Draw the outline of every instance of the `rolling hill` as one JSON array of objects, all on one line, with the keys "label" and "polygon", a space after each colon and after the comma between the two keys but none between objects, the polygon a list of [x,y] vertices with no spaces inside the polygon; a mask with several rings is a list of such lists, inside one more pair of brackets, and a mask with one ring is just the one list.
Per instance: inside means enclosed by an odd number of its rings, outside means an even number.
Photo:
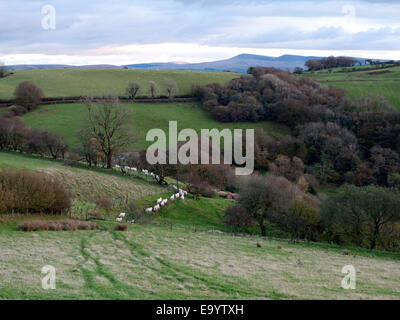
[{"label": "rolling hill", "polygon": [[14,74],[8,76],[0,79],[0,99],[8,99],[12,98],[14,90],[18,84],[24,81],[33,81],[38,87],[42,88],[46,97],[57,97],[89,95],[102,95],[106,94],[125,95],[125,89],[130,81],[137,81],[142,85],[138,95],[149,95],[149,81],[154,80],[158,85],[162,94],[166,94],[163,84],[164,79],[171,78],[175,80],[179,88],[178,94],[183,95],[191,93],[192,84],[204,85],[215,82],[221,84],[225,84],[239,75],[235,73],[221,72],[211,72],[176,70],[138,70],[116,69],[87,69],[76,68],[72,69],[48,69],[26,70],[14,71]]},{"label": "rolling hill", "polygon": [[326,70],[322,71],[304,73],[303,76],[312,78],[326,85],[330,85],[343,88],[348,96],[353,98],[357,98],[363,95],[370,94],[383,96],[394,106],[400,110],[400,67],[392,67],[376,70],[369,70],[372,66],[361,66],[363,67],[347,68],[341,68],[333,69],[330,73]]},{"label": "rolling hill", "polygon": [[[176,63],[172,62],[162,63],[149,63],[131,64],[119,66],[113,65],[74,66],[64,65],[12,65],[8,67],[12,70],[45,69],[74,68],[103,68],[116,69],[125,68],[140,69],[163,70],[184,70],[207,71],[217,72],[220,71],[229,71],[241,73],[246,73],[249,67],[259,66],[262,67],[273,67],[285,70],[292,70],[297,67],[304,67],[306,61],[310,59],[322,59],[322,57],[291,55],[283,55],[279,57],[274,57],[250,54],[241,54],[231,58],[222,60],[198,63]],[[361,63],[365,63],[365,59],[361,58],[357,58]]]}]

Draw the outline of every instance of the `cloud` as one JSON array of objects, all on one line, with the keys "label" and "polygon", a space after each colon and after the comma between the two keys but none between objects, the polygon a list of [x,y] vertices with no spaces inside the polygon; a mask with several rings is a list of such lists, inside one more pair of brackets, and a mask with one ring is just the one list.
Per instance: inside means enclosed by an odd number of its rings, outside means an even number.
[{"label": "cloud", "polygon": [[[174,43],[217,48],[268,49],[272,48],[294,50],[369,50],[370,52],[380,50],[400,50],[400,23],[393,13],[400,12],[400,4],[396,1],[332,1],[302,0],[297,1],[237,0],[137,0],[93,1],[59,0],[51,1],[56,10],[56,30],[43,30],[41,26],[42,15],[41,10],[49,1],[15,0],[11,2],[0,2],[0,56],[21,55],[64,55],[77,57],[81,56],[102,55],[104,48],[123,48],[143,46],[149,48],[153,45],[158,45]],[[166,58],[162,49],[157,53],[151,52],[150,57],[159,61]],[[196,61],[200,58],[194,54],[192,58],[187,54],[188,60]],[[131,59],[138,59],[133,50]],[[214,50],[215,54],[210,58],[218,56],[218,50]],[[208,50],[206,58],[211,54]]]}]

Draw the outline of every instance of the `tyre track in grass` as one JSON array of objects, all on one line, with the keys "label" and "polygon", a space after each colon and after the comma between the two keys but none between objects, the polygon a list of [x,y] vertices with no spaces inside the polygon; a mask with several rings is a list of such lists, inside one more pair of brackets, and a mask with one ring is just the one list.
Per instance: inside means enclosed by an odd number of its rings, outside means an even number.
[{"label": "tyre track in grass", "polygon": [[[107,230],[111,233],[115,240],[120,240],[129,248],[131,253],[135,258],[142,257],[152,257],[160,264],[162,268],[158,268],[154,266],[150,266],[146,260],[141,260],[142,265],[161,275],[166,272],[180,282],[184,281],[186,279],[193,283],[200,283],[206,286],[206,288],[229,295],[229,298],[236,299],[249,298],[249,297],[261,299],[289,299],[294,297],[277,292],[272,289],[267,292],[257,289],[251,288],[246,288],[246,282],[240,287],[238,287],[238,282],[232,281],[217,279],[210,277],[201,272],[185,267],[179,266],[167,260],[151,254],[144,250],[142,246],[139,244],[127,239],[121,232],[118,233],[112,230]],[[131,260],[138,262],[137,260]]]},{"label": "tyre track in grass", "polygon": [[[100,297],[108,299],[126,299],[131,298],[138,299],[142,298],[144,294],[142,290],[134,288],[121,282],[114,277],[113,274],[106,270],[105,266],[100,262],[98,258],[93,255],[89,253],[90,247],[89,241],[93,238],[96,233],[93,233],[81,239],[81,244],[80,251],[85,260],[79,265],[79,266],[86,284],[88,288],[89,288],[96,292]],[[110,289],[106,289],[100,285],[96,283],[95,278],[97,276],[101,276],[106,279],[112,286],[112,292],[110,292]],[[91,271],[83,266],[89,261],[93,261],[95,265],[95,271]],[[124,293],[124,295],[119,294],[118,292]]]}]

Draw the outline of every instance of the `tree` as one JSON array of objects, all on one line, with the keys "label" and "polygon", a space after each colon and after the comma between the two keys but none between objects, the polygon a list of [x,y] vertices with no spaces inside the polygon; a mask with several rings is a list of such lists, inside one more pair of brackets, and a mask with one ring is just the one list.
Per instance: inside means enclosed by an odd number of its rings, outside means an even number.
[{"label": "tree", "polygon": [[36,108],[40,103],[44,95],[42,90],[33,83],[29,81],[24,81],[17,86],[14,92],[14,96],[16,104],[24,107],[28,110],[32,110]]},{"label": "tree", "polygon": [[105,155],[106,164],[108,169],[112,168],[112,161],[113,155],[123,147],[127,145],[130,139],[130,134],[126,124],[129,113],[127,110],[120,105],[118,98],[112,97],[105,97],[103,100],[97,103],[90,99],[86,103],[88,113],[85,125],[89,132],[91,137],[96,139],[100,146],[101,152]]},{"label": "tree", "polygon": [[339,190],[337,194],[326,199],[321,206],[321,217],[326,227],[332,232],[345,239],[349,240],[359,246],[367,246],[371,249],[375,248],[381,234],[382,229],[388,225],[400,221],[400,194],[398,190],[385,188],[372,185],[363,187],[357,187],[353,185],[344,185]]},{"label": "tree", "polygon": [[0,61],[0,78],[3,78],[7,76],[7,68],[2,61],[1,63]]},{"label": "tree", "polygon": [[179,92],[179,89],[177,84],[175,80],[170,78],[166,78],[168,79],[164,79],[164,85],[166,92],[167,90],[168,98],[173,98],[175,94]]},{"label": "tree", "polygon": [[150,81],[149,84],[149,88],[150,94],[153,99],[159,96],[160,92],[160,90],[158,86],[155,81]]},{"label": "tree", "polygon": [[58,158],[64,158],[66,152],[68,148],[68,147],[64,139],[60,134],[51,132],[45,130],[40,134],[40,139],[51,157],[56,160]]},{"label": "tree", "polygon": [[87,162],[89,166],[98,166],[99,160],[104,158],[104,154],[102,153],[100,144],[97,139],[92,136],[88,128],[83,128],[78,132],[77,136],[80,144],[76,151],[79,155],[84,157],[85,161]]},{"label": "tree", "polygon": [[224,214],[223,219],[226,225],[237,228],[239,230],[245,230],[253,226],[256,222],[251,214],[248,213],[247,210],[237,205],[233,206],[231,206],[226,209]]},{"label": "tree", "polygon": [[135,81],[131,81],[128,85],[127,89],[126,90],[127,93],[131,99],[135,99],[136,96],[140,88],[141,87],[139,83]]},{"label": "tree", "polygon": [[266,222],[276,220],[281,214],[289,209],[293,200],[302,195],[301,193],[294,184],[291,183],[285,178],[272,175],[267,175],[266,177],[260,176],[256,176],[250,177],[248,182],[239,190],[239,205],[247,210],[257,222],[260,228],[262,236],[266,236]]}]

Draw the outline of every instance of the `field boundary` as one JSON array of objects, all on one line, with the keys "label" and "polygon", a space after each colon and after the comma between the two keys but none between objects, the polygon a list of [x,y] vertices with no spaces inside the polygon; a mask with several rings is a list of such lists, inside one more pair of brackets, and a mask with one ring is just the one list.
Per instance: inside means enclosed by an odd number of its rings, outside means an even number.
[{"label": "field boundary", "polygon": [[[171,98],[163,97],[155,99],[151,98],[140,97],[135,99],[131,99],[126,97],[118,97],[121,103],[127,103],[182,103],[193,102],[197,101],[194,97],[182,96],[181,97]],[[87,97],[79,96],[81,97],[53,97],[43,98],[40,105],[63,104],[82,103],[86,101]],[[5,108],[14,105],[15,101],[12,99],[6,100],[0,99],[0,108]],[[93,97],[93,102],[100,102],[105,100],[105,98],[99,97]]]}]

